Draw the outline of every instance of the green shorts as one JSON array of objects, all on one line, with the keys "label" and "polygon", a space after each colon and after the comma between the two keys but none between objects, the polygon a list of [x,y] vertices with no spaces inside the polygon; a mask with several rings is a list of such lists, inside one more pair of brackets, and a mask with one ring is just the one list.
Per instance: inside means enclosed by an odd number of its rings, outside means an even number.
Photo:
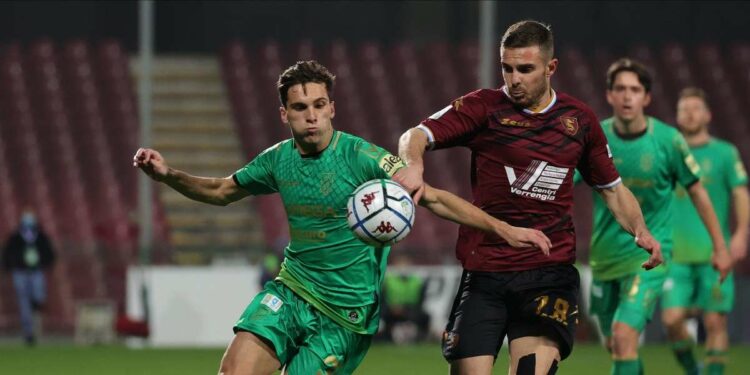
[{"label": "green shorts", "polygon": [[606,338],[612,335],[612,322],[624,323],[640,332],[651,319],[658,299],[662,291],[662,286],[666,276],[666,271],[656,269],[649,271],[641,270],[637,273],[616,279],[603,281],[594,279],[592,284],[591,291],[590,315],[597,318],[602,333]]},{"label": "green shorts", "polygon": [[688,264],[672,263],[669,268],[668,275],[664,285],[664,293],[662,299],[662,308],[691,308],[695,307],[708,312],[720,312],[727,313],[731,311],[734,303],[734,281],[731,273],[723,283],[719,283],[719,274],[710,263],[700,263]]},{"label": "green shorts", "polygon": [[247,331],[263,338],[272,344],[278,359],[289,374],[311,374],[324,373],[351,374],[362,361],[370,347],[372,336],[357,334],[342,327],[316,309],[280,282],[272,281],[266,283],[263,289],[250,303],[234,327],[234,331]]}]

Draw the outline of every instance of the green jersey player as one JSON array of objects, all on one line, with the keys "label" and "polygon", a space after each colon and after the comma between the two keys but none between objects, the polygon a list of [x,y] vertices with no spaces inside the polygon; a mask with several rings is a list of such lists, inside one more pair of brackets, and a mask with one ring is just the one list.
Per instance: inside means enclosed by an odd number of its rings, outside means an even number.
[{"label": "green jersey player", "polygon": [[[134,158],[134,165],[156,180],[165,183],[189,198],[210,204],[225,205],[250,195],[280,193],[287,214],[291,240],[285,251],[285,257],[277,279],[268,283],[250,303],[234,327],[235,335],[222,359],[220,373],[233,374],[269,374],[282,367],[290,374],[335,373],[350,374],[358,366],[368,349],[379,322],[379,296],[389,248],[375,248],[359,241],[348,227],[346,217],[346,203],[349,195],[361,184],[371,179],[388,178],[404,165],[401,159],[357,137],[333,129],[334,104],[329,95],[333,87],[334,77],[326,68],[314,61],[299,62],[281,74],[278,85],[281,102],[280,115],[292,132],[292,138],[269,147],[248,164],[227,178],[203,178],[170,168],[158,152],[151,149],[139,149]],[[548,255],[550,242],[540,231],[513,227],[490,216],[471,204],[445,191],[428,188],[419,203],[442,217],[498,234],[518,247],[536,246]]]},{"label": "green jersey player", "polygon": [[[677,130],[651,117],[646,117],[643,111],[650,101],[651,78],[645,67],[629,59],[621,59],[609,67],[607,74],[607,99],[614,111],[614,116],[602,122],[602,127],[607,137],[615,164],[625,184],[633,193],[640,203],[647,226],[657,240],[661,242],[665,264],[669,263],[672,245],[672,203],[674,186],[681,185],[686,189],[701,214],[702,219],[712,236],[715,264],[724,278],[731,265],[713,208],[704,188],[699,181],[699,167],[690,153],[684,139]],[[613,359],[613,374],[638,374],[642,369],[638,356],[638,338],[646,323],[650,320],[666,276],[666,265],[661,266],[649,271],[641,270],[639,266],[646,259],[629,234],[621,229],[600,198],[594,195],[594,217],[590,261],[593,274],[593,283],[591,287],[591,315],[596,317]]]},{"label": "green jersey player", "polygon": [[[697,308],[703,312],[703,319],[706,330],[706,369],[708,374],[723,374],[728,346],[727,313],[731,311],[734,300],[734,286],[731,273],[725,283],[720,283],[717,271],[712,268],[711,261],[713,244],[695,208],[684,189],[678,189],[675,195],[674,216],[679,218],[675,224],[674,237],[674,258],[668,269],[668,275],[664,285],[664,294],[662,298],[663,320],[677,360],[688,374],[698,374],[699,370],[692,351],[693,343],[686,329],[685,320],[690,309]],[[723,236],[730,244],[730,251],[736,261],[742,259],[746,255],[750,210],[747,186],[748,179],[746,171],[735,147],[727,142],[711,137],[708,131],[711,114],[703,89],[687,88],[681,92],[677,105],[677,123],[702,171],[701,181],[705,187],[716,210]],[[731,202],[734,207],[736,229],[730,240],[729,215]]]}]

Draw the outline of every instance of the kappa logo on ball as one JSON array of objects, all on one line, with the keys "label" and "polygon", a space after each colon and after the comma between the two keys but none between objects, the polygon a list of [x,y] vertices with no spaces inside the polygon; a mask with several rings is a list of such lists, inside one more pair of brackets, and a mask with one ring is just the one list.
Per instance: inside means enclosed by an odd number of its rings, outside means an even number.
[{"label": "kappa logo on ball", "polygon": [[369,206],[371,205],[375,198],[377,191],[373,192],[367,193],[364,194],[362,199],[360,200],[368,213],[370,212]]}]

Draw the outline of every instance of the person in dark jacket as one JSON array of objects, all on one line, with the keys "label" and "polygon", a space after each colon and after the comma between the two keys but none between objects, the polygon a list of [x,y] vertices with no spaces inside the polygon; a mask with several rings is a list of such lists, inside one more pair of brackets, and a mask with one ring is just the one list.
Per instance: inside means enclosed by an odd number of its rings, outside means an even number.
[{"label": "person in dark jacket", "polygon": [[51,267],[55,259],[54,252],[50,241],[45,233],[40,228],[33,212],[26,210],[22,215],[18,229],[12,233],[5,245],[2,257],[3,267],[11,273],[17,297],[24,338],[28,346],[36,343],[36,334],[34,326],[34,314],[42,309],[46,299],[46,287],[44,270]]}]

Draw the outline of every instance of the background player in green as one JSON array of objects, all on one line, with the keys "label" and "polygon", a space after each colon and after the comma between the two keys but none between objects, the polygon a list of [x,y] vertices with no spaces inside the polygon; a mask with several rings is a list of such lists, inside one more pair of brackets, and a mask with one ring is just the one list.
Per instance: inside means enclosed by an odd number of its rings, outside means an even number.
[{"label": "background player in green", "polygon": [[[607,99],[614,112],[614,117],[602,121],[602,127],[607,137],[616,166],[625,184],[639,201],[648,227],[656,239],[661,242],[665,263],[669,263],[672,244],[672,199],[674,186],[681,185],[686,188],[702,219],[711,234],[714,251],[713,260],[723,279],[732,265],[710,200],[698,177],[699,168],[689,151],[684,139],[677,130],[654,118],[644,115],[644,109],[650,102],[651,76],[644,66],[629,59],[621,59],[610,65],[607,74]],[[590,257],[593,279],[591,290],[591,314],[596,317],[614,361],[612,374],[637,374],[644,371],[638,357],[638,341],[640,333],[651,318],[666,275],[666,269],[664,265],[649,271],[641,270],[639,265],[647,259],[628,233],[623,231],[600,197],[594,194],[594,218]]]},{"label": "background player in green", "polygon": [[[333,129],[331,121],[335,114],[334,103],[329,97],[335,78],[326,68],[314,61],[300,62],[280,74],[278,86],[281,101],[280,118],[292,131],[292,138],[270,147],[230,177],[222,178],[198,177],[170,168],[159,153],[150,149],[138,149],[133,163],[154,179],[164,183],[191,199],[215,205],[226,205],[249,195],[280,193],[287,213],[291,237],[278,277],[253,299],[234,327],[236,333],[222,360],[220,372],[224,374],[270,374],[282,366],[290,374],[336,373],[351,374],[364,357],[379,323],[379,295],[389,248],[375,248],[359,241],[348,227],[346,203],[351,192],[362,183],[375,178],[388,178],[404,164],[399,158],[359,138]],[[473,205],[447,192],[428,188],[419,202],[439,216],[495,233],[518,247],[536,246],[548,255],[550,242],[540,231],[514,227],[491,217]]]},{"label": "background player in green", "polygon": [[[719,283],[719,274],[712,268],[711,261],[713,244],[695,208],[684,189],[678,188],[675,195],[674,216],[680,218],[675,222],[673,262],[669,266],[662,299],[662,317],[677,360],[688,374],[699,374],[699,369],[693,355],[693,342],[686,329],[685,321],[689,310],[695,307],[701,310],[706,331],[706,374],[723,374],[729,342],[727,330],[727,314],[732,310],[734,299],[734,286],[732,273],[724,283]],[[686,88],[680,94],[677,105],[677,123],[702,171],[701,179],[716,210],[723,236],[730,244],[730,251],[735,261],[746,256],[748,229],[750,222],[750,205],[748,196],[746,171],[735,147],[729,143],[712,137],[708,131],[711,114],[704,91],[697,88]],[[729,225],[730,203],[733,203],[737,229],[731,235]]]}]

